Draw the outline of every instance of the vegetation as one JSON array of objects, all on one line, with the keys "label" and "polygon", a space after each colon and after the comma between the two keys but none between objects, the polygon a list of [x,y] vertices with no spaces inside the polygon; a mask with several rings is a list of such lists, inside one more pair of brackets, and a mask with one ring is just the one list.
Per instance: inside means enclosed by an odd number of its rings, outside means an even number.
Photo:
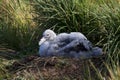
[{"label": "vegetation", "polygon": [[[55,33],[65,32],[69,32],[76,31],[81,32],[86,35],[89,40],[95,45],[102,47],[104,52],[106,55],[104,62],[105,67],[106,65],[106,71],[110,72],[110,77],[108,77],[108,80],[119,80],[120,78],[120,67],[119,63],[120,59],[120,40],[120,14],[119,16],[120,10],[120,1],[118,0],[66,0],[34,0],[36,1],[28,0],[0,0],[0,47],[3,48],[15,50],[15,51],[20,53],[19,56],[22,57],[25,55],[34,54],[36,54],[38,50],[38,42],[41,35],[44,30],[48,28],[52,29],[57,32]],[[0,64],[0,73],[7,73],[5,74],[8,78],[9,73],[6,71],[5,66],[6,64],[2,65],[3,62],[7,62],[1,59]],[[95,69],[97,76],[98,74],[98,79],[102,80],[103,78],[102,74],[93,64],[93,68]],[[85,79],[89,79],[93,80],[89,73],[89,67],[88,70],[88,74],[87,72],[88,77]],[[0,76],[0,80],[4,77]],[[26,79],[23,77],[19,79]]]},{"label": "vegetation", "polygon": [[[35,40],[36,39],[38,35],[34,35],[36,34],[36,31],[37,27],[35,27],[35,22],[33,20],[32,6],[30,5],[28,1],[20,0],[2,0],[0,6],[1,11],[0,20],[1,18],[0,23],[0,34],[1,32],[0,39],[1,39],[0,43],[5,46],[9,48],[15,49],[15,50],[19,51],[23,50],[21,51],[26,51],[27,49],[27,51],[35,47],[36,46],[33,46],[37,44]],[[34,44],[32,43],[35,42]]]}]

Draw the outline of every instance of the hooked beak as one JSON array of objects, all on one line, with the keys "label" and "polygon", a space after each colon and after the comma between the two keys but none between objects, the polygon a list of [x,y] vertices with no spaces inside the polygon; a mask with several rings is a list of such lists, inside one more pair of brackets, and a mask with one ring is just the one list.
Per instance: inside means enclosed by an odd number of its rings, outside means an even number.
[{"label": "hooked beak", "polygon": [[39,42],[39,46],[47,40],[43,37]]}]

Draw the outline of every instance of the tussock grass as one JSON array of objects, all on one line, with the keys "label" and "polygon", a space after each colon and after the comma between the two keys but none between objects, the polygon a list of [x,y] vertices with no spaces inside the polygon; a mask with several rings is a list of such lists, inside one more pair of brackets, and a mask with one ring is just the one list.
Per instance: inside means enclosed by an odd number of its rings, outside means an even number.
[{"label": "tussock grass", "polygon": [[3,22],[8,24],[11,25],[16,25],[14,26],[18,25],[22,25],[31,24],[31,19],[33,18],[32,15],[31,10],[32,8],[30,4],[28,4],[29,2],[25,0],[16,0],[18,1],[14,0],[1,0],[0,3],[0,10],[1,14],[0,18],[3,19],[0,21],[4,21]]},{"label": "tussock grass", "polygon": [[[43,25],[41,27],[51,28],[55,30],[57,32],[64,32],[79,31],[85,34],[88,38],[89,39],[94,42],[99,42],[97,41],[105,39],[104,40],[105,44],[106,39],[108,39],[107,36],[108,36],[111,29],[112,29],[113,33],[119,27],[119,2],[118,4],[115,0],[114,3],[110,1],[109,0],[107,4],[105,1],[105,0],[98,1],[98,2],[94,0],[74,0],[69,1],[67,0],[59,0],[61,1],[55,0],[36,0],[38,4],[35,5],[36,10],[38,15],[39,15],[37,19],[38,19],[39,23],[42,22]],[[113,14],[113,10],[115,11]],[[113,7],[109,6],[112,5]],[[117,4],[118,6],[116,6]],[[110,5],[107,5],[108,4]],[[115,35],[116,37],[116,34]]]},{"label": "tussock grass", "polygon": [[[30,3],[30,1],[24,0],[1,0],[0,3],[0,14],[1,12],[0,17],[0,41],[1,45],[2,45],[9,48],[19,51],[23,51],[27,52],[25,51],[33,52],[29,50],[32,50],[32,47],[33,49],[36,44],[37,46],[37,42],[35,40],[37,39],[38,35],[37,36],[36,31],[38,31],[38,27],[36,26],[35,28],[35,22],[33,20],[33,15],[34,17],[33,11],[32,13],[33,8]],[[36,49],[33,50],[36,51]]]}]

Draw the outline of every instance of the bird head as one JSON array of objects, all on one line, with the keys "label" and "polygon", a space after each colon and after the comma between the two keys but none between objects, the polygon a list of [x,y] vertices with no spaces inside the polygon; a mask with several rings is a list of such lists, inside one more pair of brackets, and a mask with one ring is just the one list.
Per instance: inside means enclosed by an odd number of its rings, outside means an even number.
[{"label": "bird head", "polygon": [[39,46],[40,45],[46,41],[53,41],[56,37],[56,36],[55,32],[49,29],[48,29],[44,31],[43,36],[39,42]]}]

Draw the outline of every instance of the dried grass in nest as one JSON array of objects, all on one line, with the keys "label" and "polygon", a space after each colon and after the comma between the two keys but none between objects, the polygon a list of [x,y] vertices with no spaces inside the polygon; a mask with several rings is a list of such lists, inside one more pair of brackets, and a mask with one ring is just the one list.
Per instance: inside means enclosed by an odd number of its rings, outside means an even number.
[{"label": "dried grass in nest", "polygon": [[94,74],[93,73],[95,72],[92,67],[91,64],[91,62],[96,66],[94,67],[101,68],[101,66],[103,62],[102,59],[103,61],[103,56],[97,58],[87,59],[78,59],[58,57],[51,57],[43,58],[36,56],[31,56],[26,58],[25,58],[17,62],[14,62],[12,66],[9,66],[8,70],[13,74],[14,74],[14,78],[16,76],[20,76],[27,77],[29,79],[31,76],[34,77],[35,80],[44,79],[50,80],[63,79],[61,80],[66,79],[74,79],[83,80],[81,79],[85,78],[84,74],[87,68],[89,67],[90,69],[90,73]]}]

